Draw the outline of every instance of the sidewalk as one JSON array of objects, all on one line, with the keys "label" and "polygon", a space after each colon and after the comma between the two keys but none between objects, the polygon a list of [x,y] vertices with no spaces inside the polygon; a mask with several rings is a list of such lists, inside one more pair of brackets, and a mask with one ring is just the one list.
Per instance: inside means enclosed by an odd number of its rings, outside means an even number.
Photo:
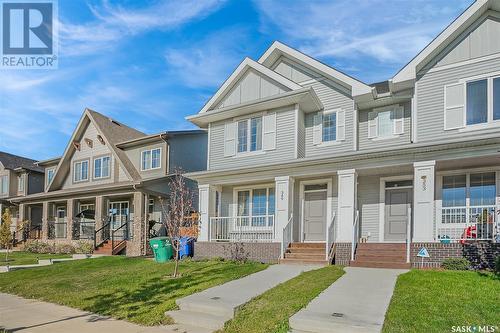
[{"label": "sidewalk", "polygon": [[380,332],[384,322],[386,312],[392,296],[397,276],[408,271],[407,270],[345,267],[346,273],[318,296],[306,307],[290,318],[290,324],[291,332],[323,333],[330,332]]}]

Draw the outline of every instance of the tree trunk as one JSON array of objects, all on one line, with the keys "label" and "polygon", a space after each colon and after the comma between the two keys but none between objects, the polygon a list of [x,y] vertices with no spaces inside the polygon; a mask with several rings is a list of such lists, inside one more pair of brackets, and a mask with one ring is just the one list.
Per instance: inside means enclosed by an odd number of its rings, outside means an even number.
[{"label": "tree trunk", "polygon": [[179,260],[178,256],[179,254],[179,250],[178,248],[174,248],[175,252],[175,266],[174,270],[173,277],[176,278],[178,274],[178,268]]}]

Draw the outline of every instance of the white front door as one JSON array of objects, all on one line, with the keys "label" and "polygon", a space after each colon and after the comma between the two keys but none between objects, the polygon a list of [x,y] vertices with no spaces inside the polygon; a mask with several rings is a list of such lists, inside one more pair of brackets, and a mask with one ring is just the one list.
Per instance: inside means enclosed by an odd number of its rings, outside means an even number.
[{"label": "white front door", "polygon": [[399,189],[395,188],[393,189],[386,189],[385,200],[386,198],[385,207],[385,215],[384,238],[385,241],[404,241],[406,237],[408,221],[408,208],[411,208],[413,189],[411,188],[407,188]]},{"label": "white front door", "polygon": [[327,190],[322,191],[308,192],[304,194],[304,242],[313,241],[326,241],[326,229],[327,207]]},{"label": "white front door", "polygon": [[128,221],[129,213],[129,202],[127,201],[120,201],[118,202],[110,202],[110,215],[111,229],[114,230],[118,228],[123,224]]}]

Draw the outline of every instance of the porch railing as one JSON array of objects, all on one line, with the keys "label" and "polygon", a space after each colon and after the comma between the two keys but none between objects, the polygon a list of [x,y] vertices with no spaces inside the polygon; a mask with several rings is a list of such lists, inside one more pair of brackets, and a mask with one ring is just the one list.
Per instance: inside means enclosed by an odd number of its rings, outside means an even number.
[{"label": "porch railing", "polygon": [[241,241],[250,242],[269,242],[275,239],[275,226],[274,215],[262,215],[258,216],[246,216],[224,217],[214,217],[210,218],[210,241],[220,241],[237,242]]},{"label": "porch railing", "polygon": [[51,239],[66,238],[67,236],[67,219],[62,220],[64,221],[58,220],[49,220],[48,223],[48,238]]},{"label": "porch railing", "polygon": [[499,222],[500,206],[492,205],[486,206],[472,206],[450,207],[441,207],[440,220],[436,224],[436,233],[437,237],[441,242],[456,241],[479,240],[494,240],[499,234],[500,227]]},{"label": "porch railing", "polygon": [[114,254],[114,250],[118,248],[128,240],[129,232],[129,221],[126,221],[121,225],[117,228],[111,231],[112,254]]},{"label": "porch railing", "polygon": [[293,237],[292,232],[293,219],[293,215],[292,213],[286,225],[283,229],[283,233],[282,238],[283,236],[281,247],[281,254],[283,260],[285,256],[285,252],[289,245],[292,241]]},{"label": "porch railing", "polygon": [[95,221],[81,221],[75,220],[73,222],[72,239],[77,240],[89,239],[93,239],[95,230]]},{"label": "porch railing", "polygon": [[352,262],[354,260],[356,248],[359,240],[359,223],[358,225],[359,219],[359,210],[356,210],[355,215],[355,217],[353,225],[353,234],[351,248],[351,258]]},{"label": "porch railing", "polygon": [[336,216],[334,211],[332,217],[332,218],[327,228],[326,241],[325,256],[326,260],[330,260],[330,253],[332,249],[333,244],[335,240],[335,218]]},{"label": "porch railing", "polygon": [[111,223],[109,219],[103,226],[94,231],[94,237],[93,235],[94,244],[94,248],[96,249],[101,245],[110,239],[111,235]]}]

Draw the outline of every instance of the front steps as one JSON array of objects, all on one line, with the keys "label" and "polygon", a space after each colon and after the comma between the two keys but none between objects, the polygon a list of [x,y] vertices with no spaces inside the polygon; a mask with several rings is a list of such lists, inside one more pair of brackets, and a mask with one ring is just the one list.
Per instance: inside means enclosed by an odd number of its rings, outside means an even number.
[{"label": "front steps", "polygon": [[291,243],[287,249],[284,255],[284,259],[280,259],[280,263],[285,264],[307,264],[322,265],[326,265],[329,263],[325,258],[325,243]]},{"label": "front steps", "polygon": [[411,264],[406,262],[406,244],[402,243],[360,243],[357,247],[354,261],[350,261],[350,266],[355,267],[380,268],[407,269],[411,267]]},{"label": "front steps", "polygon": [[113,251],[112,245],[112,241],[108,240],[99,245],[94,251],[94,254],[105,255],[115,255],[120,253],[125,250],[127,245],[127,241],[124,241],[117,245]]}]

